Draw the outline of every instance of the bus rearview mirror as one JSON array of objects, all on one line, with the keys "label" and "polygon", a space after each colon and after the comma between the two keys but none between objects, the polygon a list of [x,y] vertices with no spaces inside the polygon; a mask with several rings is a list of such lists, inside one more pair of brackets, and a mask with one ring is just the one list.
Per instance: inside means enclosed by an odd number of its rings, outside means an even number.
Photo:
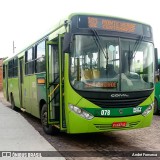
[{"label": "bus rearview mirror", "polygon": [[154,49],[155,57],[155,71],[158,71],[159,67],[158,69],[158,52],[157,48]]},{"label": "bus rearview mirror", "polygon": [[63,53],[70,53],[70,46],[71,38],[71,34],[70,33],[66,33],[64,37],[63,44]]}]

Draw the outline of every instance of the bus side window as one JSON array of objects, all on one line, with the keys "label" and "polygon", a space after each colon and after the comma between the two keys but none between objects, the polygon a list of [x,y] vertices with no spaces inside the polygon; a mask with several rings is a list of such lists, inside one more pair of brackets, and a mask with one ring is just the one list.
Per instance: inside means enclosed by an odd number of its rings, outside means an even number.
[{"label": "bus side window", "polygon": [[26,51],[25,54],[25,75],[33,74],[34,72],[34,59],[35,61],[34,56],[34,47],[32,47]]},{"label": "bus side window", "polygon": [[54,78],[53,76],[55,82],[56,79],[56,81],[59,80],[59,63],[58,50],[58,46],[54,45],[53,48],[53,68]]},{"label": "bus side window", "polygon": [[36,73],[45,72],[46,68],[45,67],[45,40],[43,41],[38,44],[37,44],[36,48],[35,63],[35,71]]}]

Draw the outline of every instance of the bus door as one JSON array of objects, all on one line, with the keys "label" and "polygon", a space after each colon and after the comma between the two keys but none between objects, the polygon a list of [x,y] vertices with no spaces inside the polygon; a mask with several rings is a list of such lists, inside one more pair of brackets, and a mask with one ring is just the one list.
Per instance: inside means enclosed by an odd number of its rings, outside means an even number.
[{"label": "bus door", "polygon": [[24,66],[23,68],[24,64],[23,66],[24,62],[23,57],[19,59],[19,66],[20,70],[19,74],[20,72],[19,79],[19,83],[20,91],[19,89],[20,93],[19,91],[20,97],[20,105],[23,109],[23,97],[25,93],[24,94],[23,85],[24,79],[23,74],[24,76],[23,72],[24,74]]},{"label": "bus door", "polygon": [[63,68],[62,70],[63,59],[61,46],[62,36],[58,35],[60,36],[56,39],[52,41],[47,41],[46,44],[46,80],[47,96],[48,114],[48,124],[56,125],[58,127],[62,130],[66,128],[65,127],[63,121],[62,114],[65,112],[62,110],[63,104]]}]

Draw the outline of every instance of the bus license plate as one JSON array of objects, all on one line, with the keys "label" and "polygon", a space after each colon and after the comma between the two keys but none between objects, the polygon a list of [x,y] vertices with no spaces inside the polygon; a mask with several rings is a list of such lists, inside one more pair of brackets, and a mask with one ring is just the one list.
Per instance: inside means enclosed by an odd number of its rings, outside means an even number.
[{"label": "bus license plate", "polygon": [[112,128],[115,128],[126,127],[127,122],[116,122],[112,123]]}]

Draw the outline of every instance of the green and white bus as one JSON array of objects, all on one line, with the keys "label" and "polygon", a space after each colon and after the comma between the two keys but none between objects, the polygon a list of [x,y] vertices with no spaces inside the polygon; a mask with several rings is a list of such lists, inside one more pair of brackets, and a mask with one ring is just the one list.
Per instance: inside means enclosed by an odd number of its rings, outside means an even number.
[{"label": "green and white bus", "polygon": [[4,94],[7,100],[11,102],[13,108],[19,108],[41,119],[42,125],[45,132],[49,134],[56,132],[57,128],[61,131],[69,133],[78,133],[101,132],[141,128],[150,126],[153,114],[154,94],[154,48],[152,32],[150,25],[130,20],[120,18],[101,15],[76,13],[70,15],[65,19],[60,21],[56,27],[50,32],[34,43],[30,45],[19,53],[3,62],[3,70],[4,81],[3,79]]}]

